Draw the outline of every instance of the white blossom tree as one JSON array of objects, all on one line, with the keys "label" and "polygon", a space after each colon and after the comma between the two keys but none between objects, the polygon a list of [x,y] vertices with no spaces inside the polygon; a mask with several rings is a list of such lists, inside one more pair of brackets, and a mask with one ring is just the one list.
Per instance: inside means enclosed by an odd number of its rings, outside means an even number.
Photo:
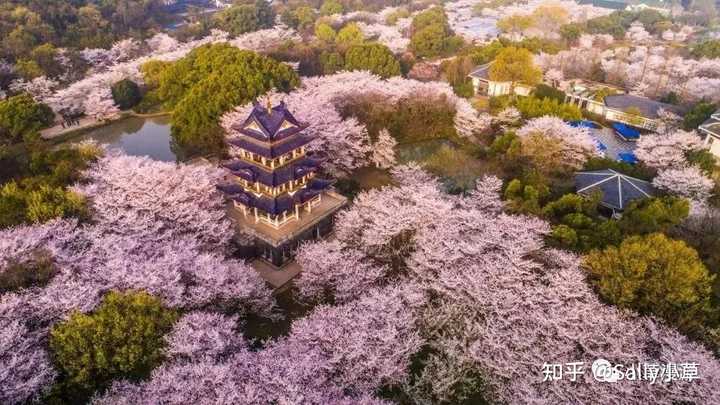
[{"label": "white blossom tree", "polygon": [[372,160],[375,165],[380,168],[388,168],[394,166],[396,162],[394,147],[397,145],[397,141],[391,136],[387,129],[383,129],[379,132],[377,140],[373,145],[373,151]]},{"label": "white blossom tree", "polygon": [[637,143],[637,147],[635,153],[639,160],[649,167],[657,169],[685,166],[686,161],[685,154],[688,152],[701,150],[705,147],[700,137],[693,131],[677,130],[668,134],[651,134],[641,136]]},{"label": "white blossom tree", "polygon": [[714,181],[703,174],[701,170],[695,166],[689,166],[687,167],[662,169],[653,180],[653,185],[658,188],[672,194],[687,198],[694,201],[703,202],[709,198],[715,185]]}]

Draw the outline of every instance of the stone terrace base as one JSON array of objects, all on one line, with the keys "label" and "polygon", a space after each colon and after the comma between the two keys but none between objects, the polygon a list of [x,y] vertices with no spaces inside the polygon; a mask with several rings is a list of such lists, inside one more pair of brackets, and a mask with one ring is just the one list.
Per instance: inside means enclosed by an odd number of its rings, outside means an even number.
[{"label": "stone terrace base", "polygon": [[274,293],[278,293],[284,290],[284,287],[301,272],[301,268],[299,264],[293,261],[285,264],[279,271],[277,267],[269,263],[263,259],[256,259],[250,264],[253,268],[263,279],[263,280],[273,287]]},{"label": "stone terrace base", "polygon": [[332,191],[328,191],[322,194],[321,202],[310,213],[302,211],[299,220],[291,222],[278,229],[261,222],[256,223],[254,216],[249,213],[246,217],[240,210],[230,206],[229,214],[234,220],[239,232],[248,232],[255,238],[254,249],[257,256],[278,269],[293,259],[295,250],[300,242],[322,238],[331,233],[335,214],[347,204],[347,198]]}]

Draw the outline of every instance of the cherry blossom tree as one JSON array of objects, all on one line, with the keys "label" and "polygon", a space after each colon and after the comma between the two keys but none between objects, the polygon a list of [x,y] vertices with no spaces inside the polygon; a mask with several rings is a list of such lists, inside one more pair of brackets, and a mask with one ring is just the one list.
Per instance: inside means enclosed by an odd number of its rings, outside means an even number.
[{"label": "cherry blossom tree", "polygon": [[41,335],[37,333],[31,334],[20,320],[6,322],[0,322],[0,368],[0,384],[3,388],[0,392],[0,401],[4,403],[23,403],[38,398],[38,394],[49,389],[57,374],[52,367],[48,353],[42,348]]},{"label": "cherry blossom tree", "polygon": [[94,118],[95,120],[100,121],[107,120],[117,116],[120,111],[113,99],[111,89],[103,87],[95,89],[88,94],[87,94],[83,105],[85,114]]},{"label": "cherry blossom tree", "polygon": [[[371,164],[371,143],[366,128],[353,117],[343,119],[337,111],[355,97],[364,94],[374,94],[383,96],[388,103],[395,103],[406,97],[419,97],[443,95],[456,107],[455,125],[459,134],[472,140],[474,134],[489,126],[491,117],[486,114],[481,114],[471,106],[467,100],[457,97],[448,83],[432,82],[427,83],[396,77],[384,80],[366,71],[352,71],[321,77],[305,78],[299,88],[289,94],[271,93],[265,96],[273,103],[285,101],[299,120],[312,123],[306,132],[318,140],[309,145],[310,150],[323,152],[328,155],[327,168],[335,175],[346,175],[354,169]],[[236,136],[233,125],[249,116],[252,104],[239,107],[223,116],[220,122],[228,137]]]},{"label": "cherry blossom tree", "polygon": [[225,215],[225,204],[221,194],[215,189],[224,174],[221,170],[208,165],[177,164],[155,161],[146,157],[138,157],[109,153],[92,166],[84,175],[88,181],[74,187],[74,191],[84,195],[91,200],[95,220],[101,222],[108,231],[115,234],[131,236],[139,240],[171,240],[176,237],[189,236],[206,249],[225,249],[233,235],[232,225]]},{"label": "cherry blossom tree", "polygon": [[41,102],[52,95],[53,91],[60,86],[58,82],[45,76],[40,76],[29,81],[26,81],[22,79],[15,80],[9,85],[11,91],[18,93],[25,92],[31,95],[36,102]]},{"label": "cherry blossom tree", "polygon": [[171,333],[165,339],[167,343],[166,354],[171,357],[178,357],[196,360],[209,356],[218,359],[226,357],[245,348],[246,344],[237,330],[238,320],[236,316],[224,316],[218,313],[206,312],[192,312],[183,316],[175,325]]},{"label": "cherry blossom tree", "polygon": [[641,136],[637,143],[637,147],[635,153],[639,160],[649,167],[659,169],[685,166],[686,162],[685,154],[688,152],[701,150],[705,147],[701,138],[693,131],[677,130],[668,134],[650,134]]},{"label": "cherry blossom tree", "polygon": [[410,42],[409,38],[405,37],[398,26],[390,26],[382,24],[368,24],[361,22],[357,22],[358,27],[360,28],[366,38],[371,39],[375,39],[380,43],[385,45],[394,53],[400,53],[406,50]]},{"label": "cherry blossom tree", "polygon": [[530,120],[516,132],[524,146],[534,141],[535,137],[539,136],[547,140],[558,144],[560,156],[556,156],[560,164],[576,169],[580,168],[589,157],[598,153],[595,143],[586,128],[576,128],[569,125],[557,117],[545,116]]},{"label": "cherry blossom tree", "polygon": [[379,132],[377,141],[373,145],[373,151],[372,160],[375,165],[380,168],[388,168],[394,166],[396,162],[394,148],[397,144],[394,138],[388,133],[387,129],[384,129]]},{"label": "cherry blossom tree", "polygon": [[659,189],[667,191],[669,193],[700,202],[706,201],[711,195],[715,184],[713,180],[704,175],[698,167],[694,166],[687,167],[662,169],[653,180],[653,185]]},{"label": "cherry blossom tree", "polygon": [[634,43],[644,43],[651,39],[651,35],[646,31],[642,23],[638,21],[632,23],[630,27],[625,34],[626,38]]},{"label": "cherry blossom tree", "polygon": [[423,342],[414,327],[419,305],[424,299],[413,288],[392,288],[368,291],[363,298],[340,306],[319,306],[307,317],[295,322],[288,336],[271,343],[258,352],[242,350],[226,360],[213,361],[211,357],[205,357],[193,362],[172,362],[155,369],[150,380],[136,385],[125,382],[116,383],[107,394],[95,400],[97,404],[137,403],[141,404],[160,402],[175,404],[200,401],[255,404],[276,403],[360,403],[374,404],[385,403],[370,396],[381,386],[396,384],[407,378],[411,356],[418,351]]},{"label": "cherry blossom tree", "polygon": [[146,41],[147,45],[153,53],[165,53],[177,51],[182,45],[175,39],[164,33],[158,33]]}]

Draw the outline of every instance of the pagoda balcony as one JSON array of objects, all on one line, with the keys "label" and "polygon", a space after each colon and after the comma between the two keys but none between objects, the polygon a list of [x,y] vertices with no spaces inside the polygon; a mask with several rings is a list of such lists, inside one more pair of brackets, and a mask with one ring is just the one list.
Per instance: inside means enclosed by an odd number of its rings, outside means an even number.
[{"label": "pagoda balcony", "polygon": [[311,214],[314,208],[318,206],[322,203],[322,193],[314,197],[304,203],[294,205],[294,210],[290,211],[285,211],[281,214],[275,215],[270,214],[261,210],[256,207],[250,207],[237,201],[233,201],[234,207],[240,211],[246,219],[249,216],[254,217],[255,223],[263,223],[270,226],[275,229],[279,229],[292,222],[300,220],[301,215],[301,211]]},{"label": "pagoda balcony", "polygon": [[311,172],[299,179],[290,181],[276,187],[270,187],[259,182],[253,183],[239,177],[235,179],[236,183],[243,187],[246,191],[257,194],[261,194],[271,198],[279,196],[286,193],[292,195],[307,186],[308,183],[315,178],[315,172]]},{"label": "pagoda balcony", "polygon": [[291,152],[276,158],[270,159],[260,155],[251,152],[236,146],[231,147],[232,156],[243,161],[261,166],[268,170],[274,170],[295,162],[306,156],[306,150],[304,146],[293,150]]}]

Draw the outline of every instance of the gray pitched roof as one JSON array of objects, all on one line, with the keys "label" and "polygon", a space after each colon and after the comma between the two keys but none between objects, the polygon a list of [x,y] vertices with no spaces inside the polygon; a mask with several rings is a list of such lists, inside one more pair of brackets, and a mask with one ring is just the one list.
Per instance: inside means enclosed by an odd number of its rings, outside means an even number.
[{"label": "gray pitched roof", "polygon": [[658,110],[662,108],[680,115],[684,114],[684,109],[678,106],[664,103],[649,99],[644,97],[627,94],[607,95],[604,100],[606,106],[617,110],[624,111],[631,107],[635,107],[639,109],[643,117],[653,119],[658,118]]},{"label": "gray pitched roof", "polygon": [[477,78],[479,79],[488,81],[489,79],[489,68],[492,62],[484,65],[482,65],[478,67],[469,74],[470,77]]},{"label": "gray pitched roof", "polygon": [[631,177],[615,171],[611,169],[576,173],[575,180],[576,193],[583,195],[589,195],[597,191],[602,192],[602,197],[601,204],[607,207],[618,210],[623,210],[631,201],[641,199],[650,198],[658,194],[650,182]]}]

